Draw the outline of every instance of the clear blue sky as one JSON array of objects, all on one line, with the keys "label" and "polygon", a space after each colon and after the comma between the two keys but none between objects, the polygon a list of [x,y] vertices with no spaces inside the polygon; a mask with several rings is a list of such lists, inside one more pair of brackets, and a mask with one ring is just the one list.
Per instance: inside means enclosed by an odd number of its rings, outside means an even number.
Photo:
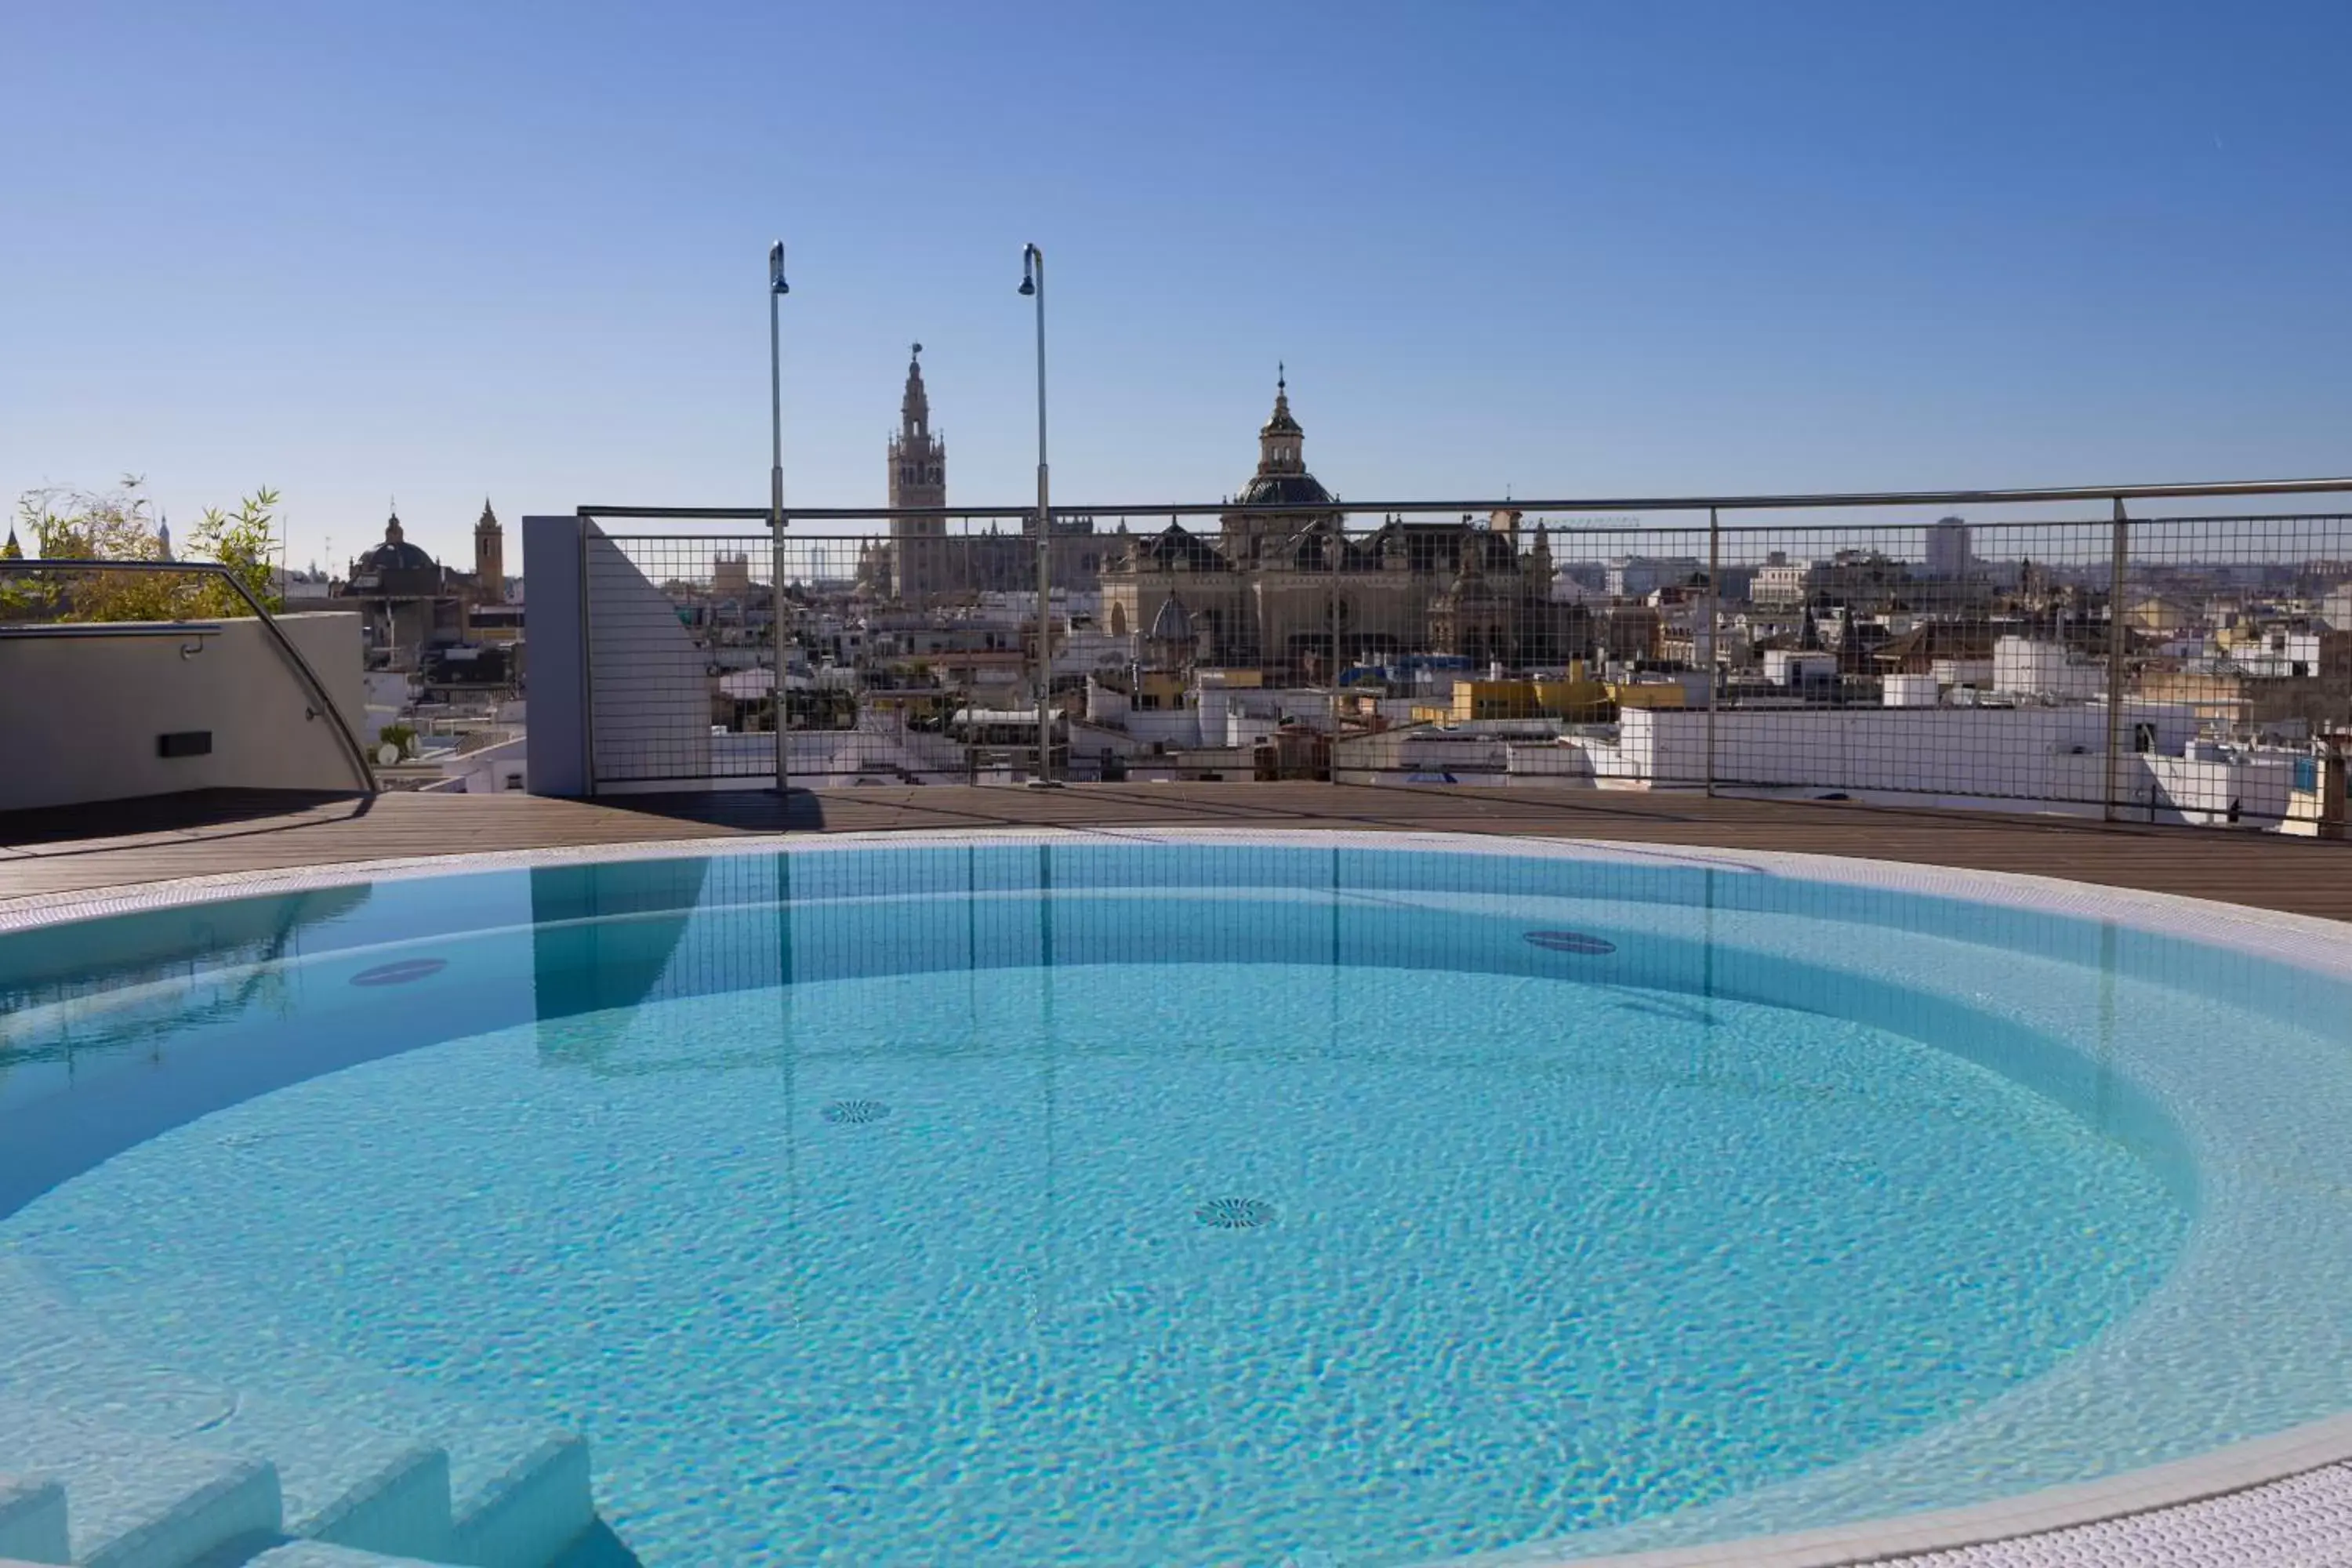
[{"label": "clear blue sky", "polygon": [[1032,491],[1030,316],[1014,290],[1023,240],[1050,257],[1056,498],[1215,500],[1244,479],[1283,358],[1314,468],[1343,497],[1958,486],[2305,475],[2352,468],[2352,5],[1781,3],[984,5],[24,4],[0,9],[0,493],[142,471],[176,521],[265,481],[284,491],[297,561],[362,546],[395,493],[413,538],[457,558],[485,491],[506,518],[595,501],[762,504],[767,464],[764,247],[789,241],[787,492],[800,504],[879,504],[908,342],[921,339],[955,501],[1017,503]]}]

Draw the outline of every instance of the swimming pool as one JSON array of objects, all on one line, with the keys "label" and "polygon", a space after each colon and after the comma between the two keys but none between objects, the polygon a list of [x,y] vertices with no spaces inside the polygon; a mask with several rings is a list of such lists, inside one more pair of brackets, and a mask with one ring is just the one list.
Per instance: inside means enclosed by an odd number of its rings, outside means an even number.
[{"label": "swimming pool", "polygon": [[1958,1506],[2180,1458],[2352,1407],[2352,1163],[2334,1129],[2352,1093],[2344,965],[2325,928],[1989,879],[1717,854],[1352,837],[1175,835],[828,844],[392,877],[127,912],[0,936],[0,1398],[169,1457],[191,1448],[273,1461],[293,1528],[388,1550],[541,1563],[583,1521],[588,1458],[601,1516],[643,1563],[1420,1563],[1490,1554],[1554,1560]]}]

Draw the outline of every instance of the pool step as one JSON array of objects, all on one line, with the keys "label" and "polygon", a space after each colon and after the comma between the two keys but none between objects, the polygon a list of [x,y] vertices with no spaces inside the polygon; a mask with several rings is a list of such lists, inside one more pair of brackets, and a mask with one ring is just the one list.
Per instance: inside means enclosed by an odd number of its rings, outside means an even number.
[{"label": "pool step", "polygon": [[548,1433],[499,1473],[483,1477],[458,1502],[453,1562],[480,1568],[543,1568],[595,1524],[587,1445],[569,1433]]},{"label": "pool step", "polygon": [[[274,1464],[282,1492],[285,1533],[371,1552],[480,1568],[543,1568],[594,1521],[585,1443],[565,1432],[472,1416],[371,1369],[341,1364],[310,1347],[235,1369],[246,1390],[167,1368],[100,1330],[64,1287],[26,1259],[0,1258],[0,1382],[14,1396],[78,1420],[149,1440],[192,1443],[211,1453]],[[54,1468],[27,1458],[16,1461],[26,1468]]]},{"label": "pool step", "polygon": [[[366,1365],[343,1361],[313,1346],[281,1345],[277,1365],[234,1368],[240,1381],[249,1385],[268,1378],[274,1400],[309,1411],[362,1411],[377,1427],[395,1430],[446,1455],[445,1486],[451,1530],[446,1544],[426,1550],[403,1545],[397,1552],[478,1568],[543,1568],[595,1522],[586,1444],[572,1434],[543,1426],[483,1415]],[[335,1530],[331,1538],[343,1544],[394,1551],[393,1545]]]},{"label": "pool step", "polygon": [[276,1463],[288,1532],[383,1551],[423,1555],[446,1552],[455,1541],[446,1455],[436,1448],[399,1439],[268,1396],[237,1393],[217,1383],[156,1364],[106,1335],[37,1265],[0,1258],[0,1383],[16,1398],[127,1432]]},{"label": "pool step", "polygon": [[0,1560],[60,1564],[68,1560],[67,1509],[62,1487],[48,1478],[0,1474]]},{"label": "pool step", "polygon": [[416,1558],[393,1556],[312,1541],[299,1541],[268,1550],[250,1559],[242,1568],[446,1568]]},{"label": "pool step", "polygon": [[268,1462],[147,1436],[18,1398],[0,1394],[0,1470],[46,1475],[64,1488],[69,1562],[93,1568],[180,1568],[243,1542],[262,1543],[280,1536],[282,1511],[278,1475]]}]

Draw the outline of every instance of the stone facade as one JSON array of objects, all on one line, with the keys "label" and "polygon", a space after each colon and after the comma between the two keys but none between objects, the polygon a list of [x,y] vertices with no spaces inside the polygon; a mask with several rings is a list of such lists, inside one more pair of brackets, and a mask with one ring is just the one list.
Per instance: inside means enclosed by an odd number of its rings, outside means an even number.
[{"label": "stone facade", "polygon": [[1558,664],[1586,654],[1591,625],[1581,608],[1552,600],[1554,569],[1545,529],[1524,533],[1517,512],[1499,512],[1484,523],[1387,520],[1370,533],[1346,532],[1342,509],[1303,464],[1303,431],[1287,405],[1286,380],[1279,380],[1274,413],[1261,429],[1258,470],[1231,502],[1253,510],[1226,512],[1213,538],[1173,521],[1162,531],[1129,537],[1103,570],[1103,619],[1114,637],[1188,628],[1198,663],[1276,668],[1303,679],[1329,679],[1335,645],[1339,662],[1418,653],[1457,655],[1517,666]]},{"label": "stone facade", "polygon": [[467,642],[470,633],[467,612],[474,605],[504,603],[506,597],[502,568],[502,531],[487,500],[474,533],[477,570],[473,575],[438,564],[420,547],[407,541],[396,510],[387,520],[383,541],[351,562],[343,580],[330,586],[330,598],[352,601],[363,616],[371,662],[396,668],[415,668],[426,647]]}]

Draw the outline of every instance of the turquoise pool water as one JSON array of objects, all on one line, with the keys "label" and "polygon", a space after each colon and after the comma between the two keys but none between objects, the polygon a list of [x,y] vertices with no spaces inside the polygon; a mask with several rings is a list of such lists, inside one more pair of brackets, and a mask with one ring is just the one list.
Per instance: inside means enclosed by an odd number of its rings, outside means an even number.
[{"label": "turquoise pool water", "polygon": [[2190,1344],[2200,1259],[2259,1218],[2301,1226],[2341,1193],[2253,1193],[2219,1101],[2184,1092],[2162,1049],[2224,1028],[2324,1058],[2331,982],[2255,973],[2243,959],[2090,921],[1710,869],[1372,850],[1143,846],[901,848],[542,868],[337,889],[0,938],[0,980],[16,1005],[0,1032],[0,1243],[115,1338],[234,1387],[290,1390],[326,1407],[392,1379],[453,1407],[585,1433],[604,1516],[643,1563],[1420,1563],[1549,1541],[1567,1552],[1945,1504],[2143,1463],[2334,1409],[2324,1345],[2264,1341],[2275,1384],[2205,1398],[2192,1368],[2147,1358],[2173,1316]]}]

